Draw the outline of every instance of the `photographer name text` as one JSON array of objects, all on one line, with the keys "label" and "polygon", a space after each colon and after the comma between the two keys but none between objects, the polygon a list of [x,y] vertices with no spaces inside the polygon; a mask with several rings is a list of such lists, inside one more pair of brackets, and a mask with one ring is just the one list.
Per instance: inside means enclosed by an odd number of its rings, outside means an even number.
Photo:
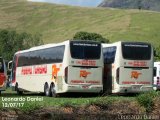
[{"label": "photographer name text", "polygon": [[7,108],[16,107],[22,107],[28,102],[42,102],[43,101],[43,97],[2,97],[1,99],[2,103],[2,107],[9,107]]}]

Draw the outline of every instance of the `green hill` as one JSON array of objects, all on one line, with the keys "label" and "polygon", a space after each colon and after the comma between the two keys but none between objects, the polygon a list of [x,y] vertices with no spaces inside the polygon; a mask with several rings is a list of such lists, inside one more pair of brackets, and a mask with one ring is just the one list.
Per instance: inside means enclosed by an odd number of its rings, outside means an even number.
[{"label": "green hill", "polygon": [[142,9],[147,10],[160,11],[160,0],[105,0],[98,6],[101,7],[110,7],[117,8],[132,9]]},{"label": "green hill", "polygon": [[104,8],[91,8],[75,7],[69,6],[59,5],[44,3],[38,3],[28,2],[25,0],[0,0],[0,29],[5,29],[6,28],[16,30],[19,32],[26,32],[34,34],[38,33],[42,34],[44,42],[47,43],[65,41],[63,40],[71,39],[75,33],[79,31],[94,32],[98,33],[107,38],[112,42],[121,40],[140,41],[148,41],[157,46],[160,38],[160,33],[159,35],[160,27],[160,13],[157,12],[133,10],[124,10]]}]

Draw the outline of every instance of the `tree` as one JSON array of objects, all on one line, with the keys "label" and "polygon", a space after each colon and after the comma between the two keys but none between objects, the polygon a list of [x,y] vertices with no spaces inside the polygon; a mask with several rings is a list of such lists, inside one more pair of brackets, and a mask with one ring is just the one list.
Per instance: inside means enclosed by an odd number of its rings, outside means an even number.
[{"label": "tree", "polygon": [[159,46],[155,48],[154,49],[154,57],[156,61],[159,61],[160,59],[160,46]]},{"label": "tree", "polygon": [[91,33],[80,31],[82,32],[78,32],[74,35],[73,39],[76,40],[89,40],[98,41],[103,43],[106,42],[104,43],[109,43],[109,40],[103,37],[102,36],[102,35],[95,33]]},{"label": "tree", "polygon": [[4,30],[0,30],[0,55],[4,57],[5,59],[10,60],[11,60],[15,52],[18,52],[16,51],[27,49],[33,46],[35,46],[43,44],[43,40],[42,42],[41,37],[39,34],[33,35],[29,34],[25,32],[21,33],[17,33],[16,31],[12,30],[12,31],[5,29]]}]

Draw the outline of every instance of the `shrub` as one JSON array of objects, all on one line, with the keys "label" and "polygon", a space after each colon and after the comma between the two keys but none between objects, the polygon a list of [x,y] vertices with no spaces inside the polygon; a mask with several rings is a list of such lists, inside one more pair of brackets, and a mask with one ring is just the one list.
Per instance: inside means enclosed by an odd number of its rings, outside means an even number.
[{"label": "shrub", "polygon": [[154,104],[153,101],[154,98],[160,96],[160,92],[152,91],[151,91],[147,93],[143,93],[137,96],[136,98],[138,102],[140,105],[145,107],[146,111],[146,112],[150,112],[152,109]]},{"label": "shrub", "polygon": [[76,40],[91,40],[98,41],[104,43],[108,43],[109,41],[109,40],[103,37],[99,34],[95,33],[91,33],[85,32],[81,31],[83,32],[78,32],[74,35],[73,39]]}]

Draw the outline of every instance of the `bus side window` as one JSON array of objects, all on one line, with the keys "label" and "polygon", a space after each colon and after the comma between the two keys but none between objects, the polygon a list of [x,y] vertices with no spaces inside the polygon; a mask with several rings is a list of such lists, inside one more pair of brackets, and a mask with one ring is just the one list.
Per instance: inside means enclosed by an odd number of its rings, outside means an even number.
[{"label": "bus side window", "polygon": [[153,76],[155,77],[157,72],[157,68],[155,66],[153,69]]},{"label": "bus side window", "polygon": [[114,61],[115,60],[116,48],[115,46],[111,47],[107,47],[103,49],[104,59],[104,63],[107,64],[112,64]]}]

